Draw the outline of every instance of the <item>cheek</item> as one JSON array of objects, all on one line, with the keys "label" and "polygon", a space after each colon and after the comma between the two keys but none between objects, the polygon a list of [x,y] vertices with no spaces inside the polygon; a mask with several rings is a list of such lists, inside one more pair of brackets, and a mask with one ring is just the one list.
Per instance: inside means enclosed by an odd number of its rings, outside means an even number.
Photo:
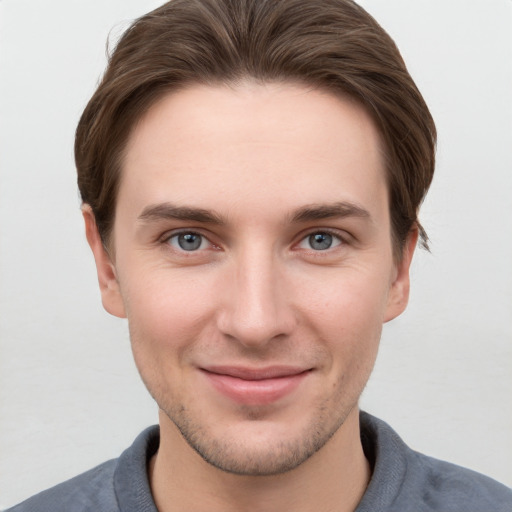
[{"label": "cheek", "polygon": [[204,336],[210,317],[210,305],[202,290],[202,286],[194,280],[182,280],[170,277],[172,273],[168,272],[156,278],[152,276],[145,280],[141,278],[138,282],[131,282],[125,289],[125,307],[128,319],[133,357],[141,377],[150,393],[160,406],[173,403],[186,393],[186,385],[190,368],[189,362],[198,341]]},{"label": "cheek", "polygon": [[205,292],[209,287],[208,280],[203,276],[195,276],[190,273],[178,273],[163,269],[162,271],[138,272],[138,279],[126,281],[122,291],[129,324],[133,347],[134,355],[139,358],[153,359],[157,364],[165,352],[167,358],[171,356],[173,360],[182,359],[209,322],[214,311],[214,300]]},{"label": "cheek", "polygon": [[386,276],[381,276],[373,269],[366,271],[359,269],[333,269],[328,273],[314,276],[311,272],[306,279],[302,276],[300,289],[295,289],[294,296],[299,298],[301,310],[306,311],[308,315],[315,318],[317,322],[331,328],[341,330],[358,328],[363,333],[367,328],[372,329],[376,326],[382,326],[386,308],[389,287]]},{"label": "cheek", "polygon": [[[352,375],[369,375],[376,357],[381,334],[387,296],[387,287],[384,280],[378,279],[369,273],[357,272],[351,273],[336,269],[328,279],[311,279],[300,295],[302,306],[303,318],[314,333],[314,337],[322,342],[330,356],[330,369],[334,370],[333,374]],[[324,283],[319,286],[319,281]]]},{"label": "cheek", "polygon": [[[198,321],[208,308],[210,301],[206,293],[212,286],[211,277],[206,272],[201,273],[193,270],[187,271],[172,269],[163,267],[143,269],[128,276],[123,282],[122,294],[131,318],[137,321],[157,325],[162,323],[171,325],[175,328],[179,328],[181,324]],[[175,319],[181,319],[177,323]]]}]

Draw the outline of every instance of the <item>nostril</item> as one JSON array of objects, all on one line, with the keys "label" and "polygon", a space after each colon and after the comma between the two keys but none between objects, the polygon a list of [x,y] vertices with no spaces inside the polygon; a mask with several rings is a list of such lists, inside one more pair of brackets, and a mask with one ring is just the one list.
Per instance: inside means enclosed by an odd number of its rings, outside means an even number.
[{"label": "nostril", "polygon": [[233,266],[223,289],[223,303],[218,310],[218,328],[224,335],[237,340],[241,344],[248,346],[260,346],[290,335],[294,328],[295,323],[295,317],[290,304],[290,297],[285,291],[283,269],[277,267],[279,262],[274,258],[271,248],[262,243],[248,244],[234,257]]}]

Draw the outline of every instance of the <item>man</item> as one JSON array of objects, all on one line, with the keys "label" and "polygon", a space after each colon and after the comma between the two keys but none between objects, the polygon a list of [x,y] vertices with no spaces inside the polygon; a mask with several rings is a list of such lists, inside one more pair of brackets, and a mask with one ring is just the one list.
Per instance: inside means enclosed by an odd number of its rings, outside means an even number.
[{"label": "man", "polygon": [[75,151],[87,238],[95,258],[104,308],[115,316],[128,318],[134,357],[143,380],[160,408],[160,427],[145,431],[121,457],[37,496],[12,510],[359,510],[510,510],[512,491],[483,476],[411,451],[386,424],[358,410],[358,400],[373,367],[383,324],[404,312],[409,293],[409,268],[418,237],[426,245],[426,236],[416,214],[433,176],[436,127],[392,40],[363,10],[350,1],[175,0],[137,21],[120,40],[101,84],[83,114],[77,130]]}]

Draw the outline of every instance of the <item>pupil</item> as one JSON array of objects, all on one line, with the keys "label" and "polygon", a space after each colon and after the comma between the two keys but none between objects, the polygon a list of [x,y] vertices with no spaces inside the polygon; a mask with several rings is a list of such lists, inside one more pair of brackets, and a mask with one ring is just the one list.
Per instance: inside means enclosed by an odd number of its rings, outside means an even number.
[{"label": "pupil", "polygon": [[188,233],[184,234],[178,236],[178,241],[179,245],[183,250],[190,251],[194,250],[199,248],[201,244],[201,236],[193,233]]},{"label": "pupil", "polygon": [[316,233],[309,236],[309,241],[312,248],[316,250],[325,250],[331,247],[332,243],[332,235],[325,233]]}]

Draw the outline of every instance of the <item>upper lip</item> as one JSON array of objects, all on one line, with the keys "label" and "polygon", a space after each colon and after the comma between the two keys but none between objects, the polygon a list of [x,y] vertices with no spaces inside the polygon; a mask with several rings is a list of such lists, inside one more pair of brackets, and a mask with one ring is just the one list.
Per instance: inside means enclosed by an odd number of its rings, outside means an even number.
[{"label": "upper lip", "polygon": [[206,372],[238,378],[246,380],[261,380],[292,376],[300,374],[310,370],[312,368],[307,368],[294,366],[280,365],[274,365],[261,368],[254,368],[238,366],[210,366],[201,368]]}]

